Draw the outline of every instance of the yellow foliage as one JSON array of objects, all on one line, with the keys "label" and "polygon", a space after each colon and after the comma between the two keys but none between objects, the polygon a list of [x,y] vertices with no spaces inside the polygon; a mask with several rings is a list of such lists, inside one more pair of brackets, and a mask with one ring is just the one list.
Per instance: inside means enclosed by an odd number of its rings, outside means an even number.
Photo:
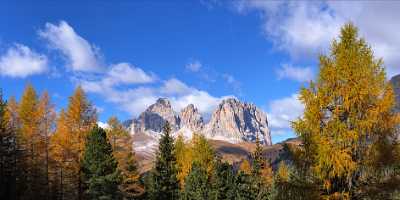
[{"label": "yellow foliage", "polygon": [[141,195],[144,193],[144,189],[139,180],[140,176],[137,170],[135,153],[132,145],[133,141],[131,136],[116,117],[111,117],[107,123],[109,127],[106,130],[107,136],[109,141],[112,146],[113,154],[118,162],[118,169],[120,170],[122,177],[122,183],[119,187],[123,195],[127,198],[133,198]]},{"label": "yellow foliage", "polygon": [[282,161],[279,165],[278,171],[277,174],[278,177],[281,181],[286,182],[289,180],[289,170],[287,165],[283,162]]},{"label": "yellow foliage", "polygon": [[184,181],[186,177],[189,173],[192,167],[192,163],[195,162],[199,164],[202,168],[206,169],[208,176],[211,177],[214,169],[215,153],[213,149],[207,140],[203,135],[198,134],[194,133],[192,139],[192,140],[186,143],[185,142],[183,136],[179,135],[175,142],[175,150],[177,161],[177,165],[178,173],[177,177],[181,185],[184,186]]},{"label": "yellow foliage", "polygon": [[245,161],[244,159],[240,165],[239,170],[246,174],[249,174],[247,175],[251,174],[252,169],[250,164],[248,160],[246,158]]},{"label": "yellow foliage", "polygon": [[[302,157],[306,164],[305,169],[312,169],[313,174],[324,183],[322,187],[327,194],[328,198],[339,199],[346,199],[348,195],[346,191],[350,190],[354,181],[360,181],[361,176],[356,175],[366,173],[366,168],[370,167],[377,161],[382,161],[384,155],[378,152],[394,152],[393,144],[383,142],[390,138],[394,138],[397,125],[399,121],[399,115],[393,112],[395,99],[393,91],[386,77],[382,59],[375,59],[371,47],[362,39],[358,38],[357,28],[350,24],[346,24],[341,30],[339,39],[333,41],[330,55],[321,55],[319,61],[319,75],[315,82],[311,82],[308,87],[301,90],[299,98],[305,106],[304,115],[293,123],[293,127],[298,135],[304,142]],[[342,187],[335,186],[335,192],[331,190],[338,181]],[[390,166],[390,161],[385,163]]]}]

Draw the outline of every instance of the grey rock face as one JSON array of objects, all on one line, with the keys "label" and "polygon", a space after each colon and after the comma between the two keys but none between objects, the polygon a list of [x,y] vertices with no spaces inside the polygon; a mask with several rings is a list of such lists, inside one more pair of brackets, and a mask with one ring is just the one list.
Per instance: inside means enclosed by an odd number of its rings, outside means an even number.
[{"label": "grey rock face", "polygon": [[145,131],[150,130],[156,132],[162,132],[163,127],[167,121],[170,123],[172,131],[175,131],[179,129],[180,123],[179,117],[176,116],[168,99],[163,98],[159,98],[156,103],[147,108],[145,112],[142,113],[137,121],[135,127],[136,125],[135,130]]},{"label": "grey rock face", "polygon": [[193,131],[199,131],[203,129],[203,119],[201,115],[198,111],[197,108],[195,108],[193,104],[190,104],[181,111],[179,115],[181,128],[182,127],[186,127]]},{"label": "grey rock face", "polygon": [[213,113],[209,123],[204,124],[202,116],[195,107],[195,106],[191,104],[186,107],[177,115],[172,108],[171,104],[167,99],[158,99],[156,103],[152,105],[141,114],[138,119],[131,120],[130,130],[132,134],[149,132],[156,133],[161,133],[166,120],[171,124],[173,133],[177,132],[181,129],[203,134],[208,138],[216,140],[222,140],[234,143],[246,141],[251,142],[255,142],[257,136],[262,144],[271,145],[271,137],[266,114],[259,109],[253,104],[243,103],[236,99],[232,98],[224,100],[221,103]]},{"label": "grey rock face", "polygon": [[223,100],[223,101],[213,113],[210,122],[206,126],[204,133],[211,138],[224,138],[233,142],[248,141],[254,142],[258,135],[260,142],[266,145],[272,145],[266,114],[261,111],[253,104],[243,103],[233,98]]}]

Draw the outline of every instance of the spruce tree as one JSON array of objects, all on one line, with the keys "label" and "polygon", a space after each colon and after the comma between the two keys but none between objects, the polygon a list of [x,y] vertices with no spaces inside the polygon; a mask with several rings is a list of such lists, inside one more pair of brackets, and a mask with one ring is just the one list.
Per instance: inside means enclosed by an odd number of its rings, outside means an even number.
[{"label": "spruce tree", "polygon": [[192,164],[192,168],[185,181],[185,185],[182,197],[183,200],[206,200],[211,199],[212,194],[211,191],[211,186],[208,180],[207,172],[199,163],[195,162]]},{"label": "spruce tree", "polygon": [[236,195],[235,199],[240,200],[255,200],[257,196],[254,192],[253,187],[252,177],[251,175],[246,173],[243,171],[239,171],[239,172],[236,177]]},{"label": "spruce tree", "polygon": [[272,183],[272,169],[269,164],[263,156],[263,149],[261,143],[260,143],[258,135],[257,134],[256,141],[256,148],[252,154],[252,166],[251,171],[252,187],[252,191],[257,198],[258,199],[267,199],[269,195]]},{"label": "spruce tree", "polygon": [[220,160],[217,160],[214,172],[212,178],[212,198],[210,199],[219,200],[226,200],[235,199],[236,188],[235,185],[235,175],[233,169],[233,167],[229,164],[225,162],[221,162]]},{"label": "spruce tree", "polygon": [[82,164],[82,168],[84,173],[85,181],[87,185],[86,193],[89,199],[95,200],[100,199],[108,200],[121,199],[121,196],[118,189],[121,180],[120,173],[117,169],[117,162],[112,153],[112,148],[110,144],[107,139],[106,133],[103,129],[95,126],[88,136],[86,142],[84,154]]},{"label": "spruce tree", "polygon": [[150,185],[146,188],[150,191],[148,191],[148,195],[149,199],[160,200],[175,200],[179,198],[179,183],[177,179],[176,160],[175,152],[174,141],[170,134],[171,131],[170,124],[166,122],[163,129],[163,133],[160,139],[159,143],[159,147],[156,158],[155,165],[151,172],[150,181]]}]

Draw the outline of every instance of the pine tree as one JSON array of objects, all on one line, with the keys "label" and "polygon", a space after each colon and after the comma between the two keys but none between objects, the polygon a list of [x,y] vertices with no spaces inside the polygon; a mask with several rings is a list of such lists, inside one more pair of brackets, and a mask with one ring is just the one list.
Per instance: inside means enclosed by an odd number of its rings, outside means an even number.
[{"label": "pine tree", "polygon": [[256,148],[252,155],[252,175],[258,177],[260,176],[262,167],[265,163],[265,159],[263,157],[263,149],[261,145],[257,134],[256,141]]},{"label": "pine tree", "polygon": [[256,148],[254,152],[252,154],[252,162],[251,175],[253,184],[252,187],[253,192],[257,199],[267,199],[269,195],[272,183],[272,176],[273,178],[272,169],[269,164],[266,160],[263,155],[263,149],[261,145],[257,134],[256,141]]},{"label": "pine tree", "polygon": [[211,186],[208,180],[207,170],[203,168],[199,163],[195,162],[192,164],[192,168],[185,181],[185,187],[183,191],[182,199],[187,200],[206,200],[211,199],[212,194],[211,191]]},{"label": "pine tree", "polygon": [[95,127],[90,133],[87,137],[86,142],[84,156],[83,154],[82,168],[84,172],[84,176],[87,184],[87,188],[86,193],[89,199],[97,200],[98,199],[109,200],[118,199],[122,199],[118,189],[118,185],[120,184],[120,173],[117,169],[117,162],[113,155],[112,150],[111,144],[107,140],[106,132],[101,128]]},{"label": "pine tree", "polygon": [[140,176],[136,164],[136,159],[134,151],[132,145],[133,141],[131,136],[119,121],[116,117],[112,117],[107,121],[108,127],[106,130],[109,141],[112,145],[113,153],[114,156],[118,162],[118,168],[121,173],[122,181],[119,188],[123,196],[127,199],[138,198],[143,195],[144,189],[140,182]]},{"label": "pine tree", "polygon": [[170,126],[167,121],[163,129],[163,134],[160,139],[159,144],[159,148],[157,153],[155,165],[151,172],[151,182],[147,189],[149,189],[148,193],[149,199],[160,200],[174,200],[179,198],[179,183],[177,179],[176,160],[175,152],[174,141],[170,134],[171,130]]},{"label": "pine tree", "polygon": [[235,175],[232,166],[225,162],[220,162],[222,161],[218,160],[217,159],[215,169],[212,178],[212,198],[209,199],[220,200],[226,200],[235,199],[236,190]]},{"label": "pine tree", "polygon": [[234,199],[241,200],[255,200],[257,197],[254,192],[253,189],[253,185],[252,178],[250,174],[247,174],[243,171],[239,171],[239,173],[237,174],[235,182],[236,182],[236,198]]},{"label": "pine tree", "polygon": [[[314,183],[320,186],[322,198],[353,199],[368,193],[371,185],[375,188],[379,188],[377,193],[382,194],[388,192],[387,181],[399,181],[397,177],[398,173],[395,166],[399,164],[398,147],[396,140],[396,131],[399,121],[399,117],[393,110],[395,101],[393,91],[390,84],[386,79],[383,61],[375,58],[372,50],[365,40],[358,37],[358,29],[351,24],[346,24],[342,29],[338,40],[333,41],[330,54],[320,56],[319,63],[319,75],[315,83],[311,82],[308,88],[301,89],[300,99],[305,105],[304,116],[292,124],[294,129],[304,143],[301,154],[297,154],[303,159],[303,174],[313,174]],[[391,193],[399,187],[390,187]],[[381,196],[377,199],[388,198],[388,196]]]}]

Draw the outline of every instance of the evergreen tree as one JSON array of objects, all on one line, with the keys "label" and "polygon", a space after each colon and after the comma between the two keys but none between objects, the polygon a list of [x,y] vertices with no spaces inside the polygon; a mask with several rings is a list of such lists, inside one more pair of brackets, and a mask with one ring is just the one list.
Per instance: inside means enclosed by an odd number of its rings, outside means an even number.
[{"label": "evergreen tree", "polygon": [[269,164],[266,160],[263,155],[263,149],[261,145],[257,134],[256,141],[256,148],[254,152],[252,154],[252,159],[251,178],[253,183],[252,186],[252,191],[257,198],[258,199],[267,199],[269,195],[272,183],[272,169]]},{"label": "evergreen tree", "polygon": [[[314,183],[319,186],[322,198],[350,199],[365,198],[364,194],[375,193],[382,195],[372,199],[390,199],[393,192],[399,189],[398,169],[399,163],[399,156],[398,145],[395,139],[400,117],[393,110],[395,101],[393,91],[386,77],[382,59],[375,59],[371,48],[364,39],[358,38],[358,29],[351,24],[346,24],[342,29],[338,40],[333,41],[330,54],[320,56],[319,63],[319,75],[315,83],[311,82],[308,88],[301,89],[300,99],[305,105],[304,116],[292,124],[298,136],[305,142],[299,155],[303,161],[301,169],[302,174],[311,174]],[[388,182],[397,186],[387,187]]]},{"label": "evergreen tree", "polygon": [[235,199],[236,189],[235,184],[235,175],[232,166],[225,162],[221,162],[219,159],[216,163],[216,165],[212,178],[212,198],[210,199],[219,200],[228,200]]},{"label": "evergreen tree", "polygon": [[274,181],[273,186],[271,193],[271,199],[278,200],[289,200],[293,199],[300,200],[316,200],[320,199],[320,195],[316,186],[313,182],[308,179],[303,177],[296,173],[297,171],[290,168],[283,162],[281,162],[277,171],[274,177]]},{"label": "evergreen tree", "polygon": [[252,175],[258,177],[260,176],[261,172],[261,170],[265,162],[265,160],[263,157],[263,149],[261,145],[257,134],[256,141],[256,148],[254,152],[252,154]]},{"label": "evergreen tree", "polygon": [[160,200],[175,200],[179,198],[179,183],[177,179],[176,160],[175,152],[174,141],[170,134],[171,130],[170,126],[167,121],[163,129],[163,133],[160,139],[159,144],[159,148],[157,153],[155,165],[151,172],[150,181],[150,185],[146,188],[150,191],[148,191],[149,199]]},{"label": "evergreen tree", "polygon": [[236,198],[234,199],[241,200],[254,200],[258,197],[257,196],[254,192],[252,180],[252,176],[251,175],[246,173],[243,171],[239,171],[239,172],[236,177]]},{"label": "evergreen tree", "polygon": [[105,200],[122,199],[118,189],[118,185],[120,184],[120,173],[117,169],[117,162],[112,153],[112,148],[110,144],[107,139],[106,132],[102,128],[95,127],[90,133],[87,138],[85,147],[85,151],[83,156],[82,167],[87,185],[86,193],[90,199],[96,200],[100,199]]},{"label": "evergreen tree", "polygon": [[207,172],[199,163],[195,162],[192,164],[192,168],[185,181],[185,187],[183,192],[182,199],[187,200],[206,200],[211,199],[212,194],[211,191],[211,185],[209,184]]}]

